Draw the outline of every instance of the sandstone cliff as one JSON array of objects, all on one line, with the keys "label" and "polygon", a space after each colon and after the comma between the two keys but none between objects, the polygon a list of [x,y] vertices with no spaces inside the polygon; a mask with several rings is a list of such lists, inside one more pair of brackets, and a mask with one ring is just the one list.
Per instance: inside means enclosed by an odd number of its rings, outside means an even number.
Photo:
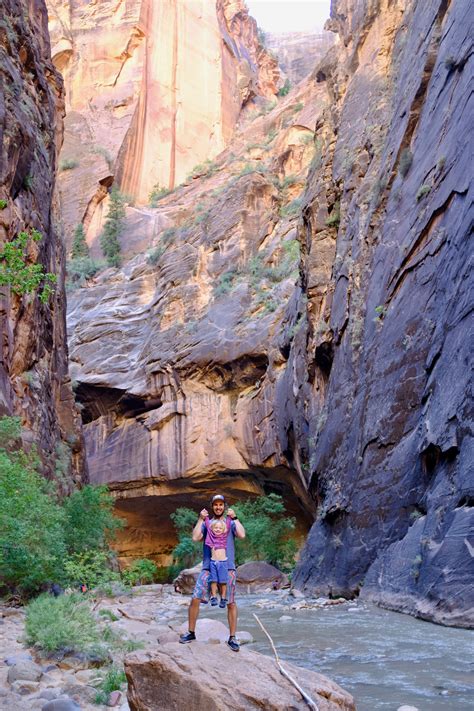
[{"label": "sandstone cliff", "polygon": [[265,46],[277,56],[279,65],[284,75],[293,86],[305,78],[314,70],[315,65],[327,52],[335,42],[336,35],[328,31],[320,33],[312,32],[265,33]]},{"label": "sandstone cliff", "polygon": [[48,0],[53,60],[64,76],[66,91],[65,141],[61,156],[62,166],[59,181],[64,222],[69,246],[75,226],[83,221],[91,246],[100,232],[107,205],[107,189],[114,181],[139,204],[146,204],[153,188],[170,189],[182,182],[195,166],[213,158],[224,149],[244,108],[256,98],[267,100],[275,96],[279,76],[277,63],[258,42],[256,23],[249,15],[243,0],[197,0],[191,3],[180,0],[135,0],[125,3]]},{"label": "sandstone cliff", "polygon": [[[72,366],[84,412],[92,478],[110,483],[130,524],[120,545],[122,555],[151,555],[164,562],[173,540],[167,515],[176,505],[195,505],[217,485],[235,497],[243,492],[282,491],[303,532],[315,507],[316,518],[295,575],[295,585],[316,593],[363,594],[383,604],[449,624],[470,624],[473,478],[468,379],[468,329],[472,323],[467,236],[470,228],[469,157],[466,126],[470,110],[467,83],[472,59],[467,4],[459,0],[417,3],[413,0],[333,1],[331,26],[341,40],[315,68],[312,76],[266,115],[244,120],[232,143],[214,164],[161,201],[157,209],[128,208],[125,246],[141,252],[118,271],[105,272],[71,298],[70,318]],[[294,271],[296,237],[301,249],[298,275]]]},{"label": "sandstone cliff", "polygon": [[0,22],[0,245],[16,237],[21,230],[38,229],[44,237],[30,249],[30,261],[42,264],[45,270],[59,275],[55,292],[44,305],[36,295],[17,296],[4,286],[0,291],[1,352],[0,357],[0,415],[20,415],[24,429],[25,445],[36,442],[47,474],[60,476],[65,490],[74,480],[79,481],[82,468],[80,432],[80,418],[74,403],[68,371],[65,324],[64,255],[57,197],[54,188],[57,159],[62,139],[63,90],[61,78],[51,63],[45,4],[40,0],[30,2],[29,13],[24,12],[23,4],[17,0],[4,0]]}]

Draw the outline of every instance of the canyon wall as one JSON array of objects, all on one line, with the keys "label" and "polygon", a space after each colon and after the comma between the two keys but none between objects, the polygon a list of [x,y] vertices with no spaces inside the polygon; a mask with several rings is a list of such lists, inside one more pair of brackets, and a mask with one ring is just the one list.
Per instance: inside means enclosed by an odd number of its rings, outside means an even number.
[{"label": "canyon wall", "polygon": [[[446,624],[472,625],[473,481],[472,402],[469,397],[469,343],[472,336],[472,249],[468,241],[472,223],[472,189],[469,185],[470,157],[467,128],[473,107],[467,84],[472,73],[470,4],[459,0],[431,2],[339,2],[332,3],[332,26],[343,40],[336,61],[331,53],[314,74],[326,87],[332,106],[315,130],[321,146],[321,162],[309,175],[300,231],[304,255],[304,283],[309,300],[306,350],[293,349],[292,358],[306,361],[306,382],[301,382],[295,423],[301,447],[309,436],[310,490],[317,500],[318,514],[294,577],[294,585],[316,593],[352,595],[361,589],[363,597]],[[321,217],[321,201],[333,203],[334,261],[325,273],[321,267],[327,247],[327,233]]]},{"label": "canyon wall", "polygon": [[75,405],[68,372],[65,320],[64,268],[65,258],[55,185],[57,158],[61,146],[64,99],[61,77],[51,62],[45,4],[39,0],[30,0],[27,12],[23,4],[17,0],[4,0],[0,22],[0,246],[14,239],[20,231],[38,230],[43,238],[38,242],[32,242],[28,249],[28,262],[42,264],[45,272],[54,272],[58,278],[53,295],[43,304],[37,294],[16,295],[6,286],[0,288],[1,349],[0,354],[0,415],[19,416],[22,422],[24,446],[37,445],[46,475],[59,477],[63,491],[81,480],[83,466],[80,434],[80,417]]},{"label": "canyon wall", "polygon": [[320,33],[310,32],[265,33],[265,46],[277,56],[280,68],[284,77],[288,78],[291,85],[297,84],[311,74],[316,64],[327,52],[335,42],[337,35],[327,30]]},{"label": "canyon wall", "polygon": [[315,519],[294,576],[294,586],[316,594],[356,595],[445,624],[472,625],[473,462],[468,356],[472,319],[469,238],[472,218],[467,122],[472,108],[467,85],[472,61],[468,4],[462,0],[420,3],[410,0],[338,0],[332,3],[330,27],[340,40],[315,67],[312,74],[269,112],[243,119],[228,148],[215,161],[152,208],[128,207],[123,244],[139,253],[120,269],[105,271],[70,296],[71,365],[82,405],[92,480],[109,484],[129,522],[118,547],[123,558],[146,555],[166,564],[174,539],[169,512],[178,505],[198,506],[218,486],[233,498],[272,490],[283,494],[303,533],[311,516]]},{"label": "canyon wall", "polygon": [[75,226],[82,222],[86,228],[88,243],[99,253],[96,244],[107,209],[107,190],[113,182],[137,204],[146,205],[153,189],[171,189],[185,180],[197,165],[213,159],[228,143],[243,109],[256,98],[262,101],[274,97],[279,79],[278,64],[258,42],[256,23],[249,15],[243,0],[159,0],[131,0],[121,3],[109,1],[98,3],[48,0],[53,61],[63,74],[66,91],[65,137],[59,181],[64,222],[69,247]]}]

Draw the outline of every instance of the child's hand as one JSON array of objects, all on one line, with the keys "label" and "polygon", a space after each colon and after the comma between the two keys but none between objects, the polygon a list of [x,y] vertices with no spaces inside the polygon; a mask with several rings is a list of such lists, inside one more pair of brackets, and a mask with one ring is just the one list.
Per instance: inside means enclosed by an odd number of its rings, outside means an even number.
[{"label": "child's hand", "polygon": [[208,512],[206,508],[202,509],[200,513],[200,516],[204,521],[207,516],[208,518]]}]

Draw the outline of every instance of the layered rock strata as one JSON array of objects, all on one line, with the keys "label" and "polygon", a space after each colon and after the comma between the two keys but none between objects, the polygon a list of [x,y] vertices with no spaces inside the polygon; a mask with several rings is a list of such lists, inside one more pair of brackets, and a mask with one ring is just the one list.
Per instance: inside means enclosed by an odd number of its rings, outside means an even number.
[{"label": "layered rock strata", "polygon": [[54,272],[58,279],[53,295],[43,304],[37,294],[18,296],[6,286],[0,289],[1,350],[0,355],[0,415],[16,415],[21,417],[25,445],[36,443],[46,472],[60,476],[63,489],[67,490],[74,480],[79,482],[82,463],[79,415],[74,403],[68,371],[65,323],[64,254],[55,185],[57,158],[62,141],[63,89],[61,78],[51,62],[45,4],[40,0],[30,3],[30,12],[26,14],[22,3],[15,0],[4,0],[0,23],[0,246],[12,240],[22,231],[39,230],[42,240],[31,244],[27,255],[29,263],[40,263],[46,272]]},{"label": "layered rock strata", "polygon": [[[332,6],[332,26],[343,40],[337,62],[329,55],[313,75],[326,87],[332,106],[315,130],[322,158],[309,175],[300,233],[304,255],[303,281],[309,300],[305,349],[293,348],[290,359],[307,365],[297,400],[295,427],[300,448],[309,437],[310,488],[318,503],[318,514],[294,578],[294,584],[311,592],[353,595],[361,588],[365,598],[442,623],[473,625],[472,573],[474,477],[473,464],[472,409],[469,397],[469,343],[472,332],[472,252],[468,238],[472,225],[472,188],[469,184],[469,147],[466,129],[473,109],[467,86],[473,69],[468,3],[457,0],[446,2],[349,3],[340,0]],[[335,252],[332,267],[325,271],[320,267],[328,248]],[[330,204],[330,219],[325,220],[322,204]]]},{"label": "layered rock strata", "polygon": [[306,494],[305,470],[278,432],[285,411],[276,412],[274,405],[279,396],[286,359],[281,347],[281,324],[284,319],[292,328],[297,320],[295,295],[299,252],[296,232],[299,198],[313,150],[312,133],[308,123],[320,109],[319,89],[314,85],[284,99],[272,112],[254,119],[237,137],[231,149],[218,157],[216,168],[161,200],[157,209],[128,208],[123,248],[142,252],[121,270],[105,272],[69,296],[69,320],[72,376],[77,382],[77,394],[82,403],[91,480],[109,485],[117,493],[117,508],[130,522],[119,543],[120,556],[147,555],[165,564],[176,539],[169,515],[180,505],[202,508],[217,487],[234,499],[271,490],[286,495],[290,512],[298,516],[298,536],[306,532],[313,506]]},{"label": "layered rock strata", "polygon": [[258,42],[256,23],[249,15],[243,0],[198,0],[191,2],[180,0],[135,0],[125,3],[108,1],[99,3],[48,0],[53,60],[64,76],[66,91],[65,141],[61,157],[60,189],[63,214],[69,247],[76,224],[83,222],[92,246],[100,232],[107,206],[107,189],[114,181],[139,204],[146,204],[153,189],[171,189],[184,180],[194,167],[214,158],[228,143],[243,109],[256,98],[266,100],[275,96],[279,79],[278,64]]},{"label": "layered rock strata", "polygon": [[317,62],[321,60],[334,43],[337,35],[328,31],[318,32],[265,33],[265,46],[277,56],[279,66],[283,74],[289,81],[291,85],[295,85],[312,73]]}]

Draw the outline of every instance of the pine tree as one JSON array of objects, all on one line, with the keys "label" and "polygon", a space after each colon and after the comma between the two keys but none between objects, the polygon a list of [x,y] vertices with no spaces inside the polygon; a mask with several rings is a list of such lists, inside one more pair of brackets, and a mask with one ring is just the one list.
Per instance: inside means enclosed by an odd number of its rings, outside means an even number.
[{"label": "pine tree", "polygon": [[89,257],[89,248],[86,241],[84,229],[82,223],[79,223],[76,228],[74,232],[74,237],[72,246],[71,257],[73,259],[86,257]]},{"label": "pine tree", "polygon": [[116,188],[112,188],[110,195],[110,204],[107,218],[104,224],[104,228],[100,238],[100,245],[109,266],[115,267],[119,267],[121,263],[119,237],[122,230],[125,216],[124,197]]}]

